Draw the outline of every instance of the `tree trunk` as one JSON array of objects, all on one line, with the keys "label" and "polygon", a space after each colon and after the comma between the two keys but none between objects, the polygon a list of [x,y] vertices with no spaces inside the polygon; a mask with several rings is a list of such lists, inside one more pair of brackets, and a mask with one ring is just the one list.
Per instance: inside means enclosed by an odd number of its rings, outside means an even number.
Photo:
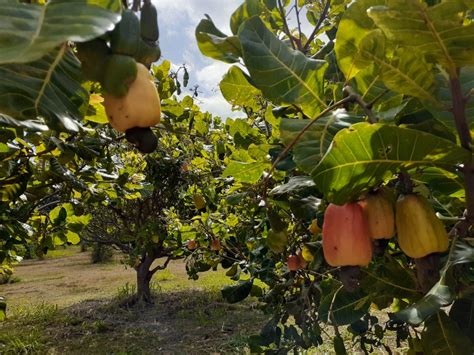
[{"label": "tree trunk", "polygon": [[154,260],[152,257],[146,256],[144,260],[136,267],[137,277],[137,302],[141,302],[149,304],[154,304],[152,297],[150,286],[150,282],[153,275],[153,273],[149,270]]}]

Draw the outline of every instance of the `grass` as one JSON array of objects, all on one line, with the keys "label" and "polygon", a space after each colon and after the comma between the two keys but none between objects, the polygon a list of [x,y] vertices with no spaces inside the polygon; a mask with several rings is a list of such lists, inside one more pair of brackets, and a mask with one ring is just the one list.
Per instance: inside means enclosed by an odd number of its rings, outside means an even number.
[{"label": "grass", "polygon": [[57,249],[48,250],[47,254],[44,255],[43,259],[52,259],[63,258],[75,255],[79,252],[81,247],[79,246],[69,246],[67,247],[57,247]]},{"label": "grass", "polygon": [[90,264],[90,253],[81,253],[78,247],[60,257],[53,256],[47,259],[27,261],[16,268],[15,273],[22,282],[0,286],[0,294],[6,296],[9,308],[7,321],[0,324],[0,354],[50,353],[55,354],[153,354],[158,352],[173,353],[246,353],[246,337],[259,332],[267,318],[255,310],[255,299],[236,305],[227,304],[221,298],[220,289],[231,282],[223,270],[203,274],[198,281],[189,280],[182,261],[171,262],[168,269],[157,273],[152,282],[152,288],[156,297],[155,305],[151,307],[137,306],[130,309],[122,307],[123,301],[135,292],[135,272],[116,261],[108,264]]},{"label": "grass", "polygon": [[[151,285],[156,298],[155,305],[148,307],[140,305],[130,308],[125,307],[126,302],[136,291],[134,270],[127,268],[118,261],[106,264],[90,264],[90,253],[81,253],[79,248],[74,248],[63,257],[26,261],[18,266],[14,274],[22,281],[0,286],[0,294],[8,299],[8,320],[0,325],[0,354],[145,354],[168,353],[187,354],[206,353],[248,353],[247,337],[259,333],[268,318],[259,311],[255,298],[238,304],[228,304],[223,301],[220,291],[223,286],[232,283],[222,270],[203,273],[197,281],[189,280],[182,261],[172,261],[166,270],[158,272],[153,279]],[[307,354],[333,353],[332,343],[328,339],[321,347]],[[345,330],[342,335],[348,348],[352,342],[352,335]],[[332,328],[328,328],[325,338],[332,337]]]}]

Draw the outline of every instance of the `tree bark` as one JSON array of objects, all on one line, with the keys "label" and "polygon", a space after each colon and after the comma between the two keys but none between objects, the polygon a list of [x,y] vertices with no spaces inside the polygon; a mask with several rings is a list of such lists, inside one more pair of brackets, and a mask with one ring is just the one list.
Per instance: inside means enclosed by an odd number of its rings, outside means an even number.
[{"label": "tree bark", "polygon": [[137,293],[136,297],[138,302],[142,302],[148,304],[154,304],[153,300],[150,287],[150,282],[152,277],[154,273],[150,272],[150,267],[155,259],[150,257],[147,255],[141,263],[136,267],[137,277]]}]

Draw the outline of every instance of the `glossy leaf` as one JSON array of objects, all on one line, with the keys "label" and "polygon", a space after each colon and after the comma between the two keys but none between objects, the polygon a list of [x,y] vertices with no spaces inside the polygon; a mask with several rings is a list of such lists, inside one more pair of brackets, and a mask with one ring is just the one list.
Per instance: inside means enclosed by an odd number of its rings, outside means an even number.
[{"label": "glossy leaf", "polygon": [[369,307],[370,303],[368,300],[367,295],[361,291],[348,292],[341,289],[325,296],[321,301],[319,312],[319,316],[323,322],[338,326],[350,324],[360,319],[365,314]]},{"label": "glossy leaf", "polygon": [[34,132],[43,132],[48,130],[48,127],[42,121],[38,120],[28,120],[20,121],[13,119],[13,118],[6,115],[0,114],[0,126],[7,127],[23,128]]},{"label": "glossy leaf", "polygon": [[[308,129],[293,148],[293,158],[297,165],[307,173],[311,173],[327,151],[336,133],[342,129],[350,127],[353,123],[361,122],[362,118],[348,114],[345,110],[339,109],[321,118]],[[288,119],[282,118],[280,125],[280,136],[284,145],[289,145],[309,122],[308,120],[294,119]]]},{"label": "glossy leaf", "polygon": [[342,204],[357,197],[364,191],[379,184],[385,180],[391,178],[395,172],[402,168],[408,169],[421,166],[428,166],[437,167],[447,170],[452,170],[454,165],[462,163],[470,155],[467,151],[449,141],[424,132],[393,126],[378,124],[359,123],[354,125],[349,129],[344,129],[337,134],[329,150],[321,162],[314,170],[312,175],[316,182],[319,190],[323,192],[328,200],[337,204]]},{"label": "glossy leaf", "polygon": [[252,79],[252,83],[263,92],[265,97],[277,103],[298,105],[302,107],[306,114],[311,117],[322,108],[327,107],[323,99],[322,101],[324,87],[323,82],[324,75],[327,65],[325,61],[309,59],[300,52],[293,50],[275,36],[265,25],[259,17],[252,17],[240,27],[239,36],[242,48],[244,61]]},{"label": "glossy leaf", "polygon": [[197,27],[196,26],[195,34],[200,51],[205,55],[211,58],[228,63],[233,63],[238,62],[241,55],[241,52],[239,40],[236,36],[227,36],[217,28],[210,17],[207,14],[205,19],[201,20]]},{"label": "glossy leaf", "polygon": [[463,1],[444,1],[433,6],[429,6],[424,2],[416,0],[399,1],[395,0],[387,0],[387,6],[374,6],[367,10],[368,15],[378,27],[382,29],[387,38],[398,45],[412,47],[416,49],[433,60],[440,63],[451,73],[458,67],[466,66],[474,64],[474,23],[463,24],[463,15],[468,8]]},{"label": "glossy leaf", "polygon": [[354,63],[359,69],[363,69],[368,66],[374,63],[380,71],[383,82],[390,89],[400,94],[416,97],[440,108],[441,104],[435,98],[436,91],[435,78],[432,66],[425,62],[423,55],[413,48],[396,50],[391,59],[387,58],[385,38],[380,30],[374,30],[366,35],[361,41],[359,45],[358,59]]},{"label": "glossy leaf", "polygon": [[230,23],[230,27],[233,34],[236,35],[238,32],[240,25],[248,19],[253,16],[259,15],[263,11],[263,7],[260,0],[245,0],[237,9],[231,16]]},{"label": "glossy leaf", "polygon": [[456,265],[474,262],[474,248],[466,242],[457,239],[455,243],[451,248],[448,260],[442,270],[440,279],[422,299],[406,309],[394,314],[395,319],[409,323],[413,325],[419,325],[427,318],[437,313],[441,307],[447,306],[452,303],[455,297],[455,293],[452,288],[452,281],[451,268]]},{"label": "glossy leaf", "polygon": [[11,64],[0,66],[0,94],[0,111],[16,119],[23,120],[34,120],[42,116],[49,127],[58,130],[66,130],[76,132],[80,130],[81,126],[77,121],[81,119],[82,115],[79,109],[88,99],[88,94],[81,85],[80,63],[70,50],[64,47],[52,52],[38,61],[26,64]]},{"label": "glossy leaf", "polygon": [[57,0],[48,2],[45,6],[15,2],[0,2],[0,64],[9,63],[24,63],[38,60],[58,46],[68,41],[84,42],[100,36],[106,32],[111,30],[120,19],[121,2],[117,0]]},{"label": "glossy leaf", "polygon": [[227,302],[231,303],[235,303],[239,302],[243,300],[249,296],[252,289],[253,284],[253,280],[247,280],[245,281],[241,281],[237,284],[224,287],[221,291],[223,297]]},{"label": "glossy leaf", "polygon": [[372,6],[385,4],[385,0],[360,0],[352,3],[350,7],[345,11],[339,24],[336,39],[335,50],[339,67],[348,80],[354,77],[361,68],[355,65],[354,59],[358,57],[359,47],[360,43],[369,32],[376,28],[375,24],[367,14],[367,9]]},{"label": "glossy leaf", "polygon": [[278,186],[271,190],[269,195],[276,198],[282,197],[295,196],[307,196],[315,193],[316,187],[314,181],[311,177],[307,176],[295,176],[290,178],[288,182],[285,184]]}]

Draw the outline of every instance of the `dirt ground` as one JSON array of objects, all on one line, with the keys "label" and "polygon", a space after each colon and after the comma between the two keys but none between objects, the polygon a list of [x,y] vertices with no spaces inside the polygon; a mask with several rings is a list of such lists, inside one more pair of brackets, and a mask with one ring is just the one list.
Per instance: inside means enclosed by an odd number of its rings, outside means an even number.
[{"label": "dirt ground", "polygon": [[89,253],[77,253],[71,256],[53,259],[26,261],[16,268],[15,277],[19,282],[0,286],[0,294],[7,298],[9,319],[0,325],[0,353],[13,354],[150,354],[239,353],[246,352],[245,337],[258,333],[267,318],[257,309],[255,299],[234,306],[226,303],[221,299],[220,288],[230,282],[223,271],[206,273],[197,281],[188,280],[183,261],[173,261],[166,271],[158,273],[152,284],[157,298],[154,306],[125,308],[123,300],[134,292],[135,271],[117,262],[108,264],[91,264]]}]

